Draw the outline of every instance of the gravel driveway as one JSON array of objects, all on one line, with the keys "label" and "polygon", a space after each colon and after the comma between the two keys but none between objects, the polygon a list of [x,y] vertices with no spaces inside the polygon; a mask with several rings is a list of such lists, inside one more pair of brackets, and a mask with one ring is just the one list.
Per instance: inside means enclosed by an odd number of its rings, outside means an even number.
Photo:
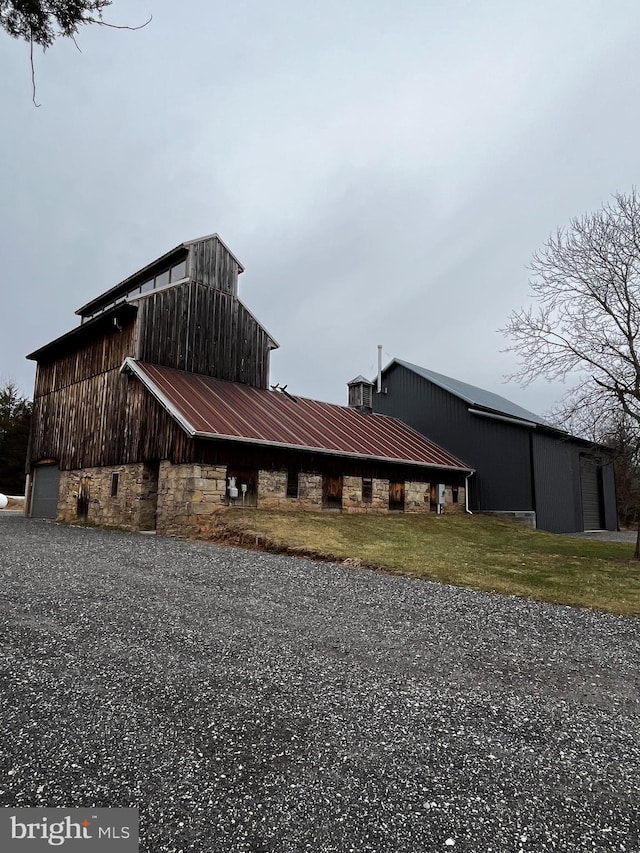
[{"label": "gravel driveway", "polygon": [[345,567],[150,536],[67,527],[0,515],[0,626],[2,650],[0,805],[140,806],[142,850],[157,853],[232,851],[337,851],[462,851],[506,853],[513,851],[640,851],[640,621],[457,589]]}]

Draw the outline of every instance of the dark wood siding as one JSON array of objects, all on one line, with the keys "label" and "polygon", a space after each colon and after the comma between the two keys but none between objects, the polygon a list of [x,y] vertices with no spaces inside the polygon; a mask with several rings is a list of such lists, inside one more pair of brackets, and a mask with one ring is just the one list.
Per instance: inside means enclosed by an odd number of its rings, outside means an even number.
[{"label": "dark wood siding", "polygon": [[237,296],[239,265],[235,259],[215,236],[190,244],[187,265],[187,275],[196,281],[218,289],[230,295]]},{"label": "dark wood siding", "polygon": [[[57,365],[38,365],[39,394],[34,397],[30,451],[30,463],[43,459],[56,459],[62,470],[109,465],[166,458],[172,461],[188,461],[193,455],[193,442],[156,401],[140,386],[139,382],[120,374],[120,366],[124,356],[121,351],[115,358],[115,346],[112,355],[117,366],[94,375],[91,370],[104,343],[100,340],[94,344],[95,353],[85,353],[82,361],[88,375],[70,384],[66,384],[74,369],[71,359],[60,371],[49,370],[47,376],[53,390],[44,393],[43,368],[52,368]],[[77,376],[83,374],[77,366]]]},{"label": "dark wood siding", "polygon": [[115,326],[106,334],[100,334],[98,339],[85,344],[51,361],[39,361],[37,368],[34,397],[62,389],[81,381],[120,367],[127,356],[135,355],[135,320],[131,320],[120,332]]},{"label": "dark wood siding", "polygon": [[232,295],[195,282],[190,282],[174,288],[154,293],[140,300],[138,317],[139,337],[137,356],[140,360],[264,388],[268,385],[269,363],[271,340],[266,332],[239,300]]}]

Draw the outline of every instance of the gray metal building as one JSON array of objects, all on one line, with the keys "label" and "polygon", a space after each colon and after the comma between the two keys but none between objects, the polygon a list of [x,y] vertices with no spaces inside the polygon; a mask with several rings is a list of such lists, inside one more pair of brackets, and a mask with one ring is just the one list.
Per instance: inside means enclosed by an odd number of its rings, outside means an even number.
[{"label": "gray metal building", "polygon": [[466,461],[476,472],[470,483],[469,507],[476,511],[515,513],[535,513],[536,527],[558,533],[600,529],[617,530],[616,496],[613,464],[607,450],[555,428],[539,416],[493,393],[395,358],[382,372],[382,391],[373,395],[373,411],[396,417]]}]

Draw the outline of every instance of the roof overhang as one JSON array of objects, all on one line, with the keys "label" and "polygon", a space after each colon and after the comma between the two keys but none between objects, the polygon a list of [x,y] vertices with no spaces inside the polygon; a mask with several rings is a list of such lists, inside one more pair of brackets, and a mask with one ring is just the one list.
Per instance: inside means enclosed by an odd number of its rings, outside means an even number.
[{"label": "roof overhang", "polygon": [[334,457],[351,458],[367,461],[389,463],[435,470],[449,470],[467,474],[473,473],[475,469],[465,467],[440,464],[434,462],[430,463],[396,457],[380,456],[322,448],[322,447],[259,439],[219,433],[198,431],[190,421],[184,416],[155,382],[144,372],[133,358],[127,357],[121,367],[121,372],[135,376],[160,404],[190,437],[197,439],[211,440],[299,451]]},{"label": "roof overhang", "polygon": [[76,314],[81,316],[92,313],[93,309],[98,307],[111,299],[116,298],[127,293],[131,286],[135,284],[136,280],[143,282],[155,268],[164,267],[171,258],[175,255],[176,261],[187,254],[186,244],[182,243],[160,256],[148,264],[87,303],[75,311]]},{"label": "roof overhang", "polygon": [[78,309],[74,312],[80,316],[90,314],[92,310],[111,298],[115,298],[127,292],[138,281],[142,283],[153,271],[165,266],[174,256],[177,261],[185,256],[192,245],[215,238],[237,264],[239,274],[245,269],[238,259],[222,240],[216,232],[199,238],[183,242],[146,265]]},{"label": "roof overhang", "polygon": [[137,306],[126,302],[122,302],[103,312],[91,320],[85,322],[26,356],[27,359],[37,361],[46,361],[51,360],[68,350],[70,346],[75,347],[95,340],[97,331],[105,331],[111,327],[119,329],[114,323],[126,322],[134,318],[137,313]]},{"label": "roof overhang", "polygon": [[539,425],[533,422],[488,411],[475,408],[469,407],[468,412],[474,415],[483,417],[533,429],[536,429]]}]

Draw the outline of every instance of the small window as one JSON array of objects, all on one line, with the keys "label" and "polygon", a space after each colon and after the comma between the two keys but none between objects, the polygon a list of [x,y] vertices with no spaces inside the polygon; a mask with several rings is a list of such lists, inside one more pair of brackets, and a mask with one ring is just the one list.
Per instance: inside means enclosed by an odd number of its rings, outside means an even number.
[{"label": "small window", "polygon": [[171,268],[171,283],[182,279],[186,277],[186,260],[184,260]]},{"label": "small window", "polygon": [[459,499],[459,493],[458,486],[453,486],[452,489],[452,502],[453,504],[457,504]]},{"label": "small window", "polygon": [[299,473],[297,469],[288,469],[287,474],[287,483],[286,496],[289,498],[297,498],[298,496]]},{"label": "small window", "polygon": [[153,279],[150,280],[145,282],[141,285],[140,289],[140,293],[145,293],[151,291],[154,287],[154,283]]},{"label": "small window", "polygon": [[164,286],[169,284],[169,270],[167,270],[156,276],[155,281],[155,285],[156,289]]},{"label": "small window", "polygon": [[118,495],[119,483],[119,479],[120,475],[119,472],[113,472],[111,480],[111,497],[115,497]]},{"label": "small window", "polygon": [[372,480],[371,478],[362,478],[362,504],[372,504],[372,499],[373,491]]}]

